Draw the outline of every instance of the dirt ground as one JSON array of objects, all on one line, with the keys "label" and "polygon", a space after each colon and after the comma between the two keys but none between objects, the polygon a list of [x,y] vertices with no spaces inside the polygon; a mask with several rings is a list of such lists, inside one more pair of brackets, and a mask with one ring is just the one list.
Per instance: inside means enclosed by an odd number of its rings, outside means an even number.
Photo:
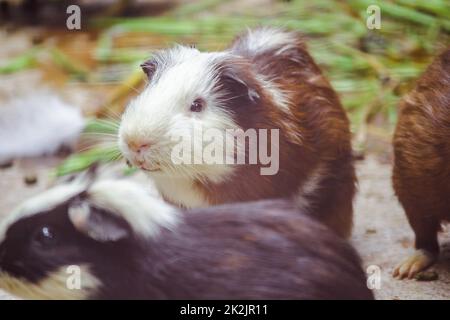
[{"label": "dirt ground", "polygon": [[[439,280],[428,282],[419,282],[415,280],[407,280],[399,281],[391,277],[392,270],[397,263],[413,250],[413,234],[407,222],[406,218],[393,193],[390,181],[391,165],[383,163],[374,156],[368,156],[365,160],[358,162],[357,169],[359,180],[359,191],[355,203],[355,224],[354,231],[351,241],[361,255],[365,267],[376,264],[381,270],[381,284],[380,289],[374,291],[377,299],[450,299],[450,293],[448,289],[450,284],[450,232],[442,232],[441,237],[441,246],[443,253],[438,264],[431,268],[439,274]],[[19,202],[45,189],[49,183],[49,174],[51,166],[56,164],[59,160],[46,158],[34,160],[16,162],[12,167],[0,170],[0,217],[4,216]],[[39,177],[35,185],[26,185],[23,177],[35,174]],[[5,293],[0,292],[0,299],[8,299],[13,298]]]}]

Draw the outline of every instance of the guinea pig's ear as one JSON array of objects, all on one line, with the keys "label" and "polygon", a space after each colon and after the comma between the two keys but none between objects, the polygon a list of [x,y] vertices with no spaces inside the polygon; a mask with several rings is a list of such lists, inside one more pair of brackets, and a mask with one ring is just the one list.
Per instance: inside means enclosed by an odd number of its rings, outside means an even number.
[{"label": "guinea pig's ear", "polygon": [[225,88],[229,91],[231,91],[235,97],[239,97],[243,95],[247,97],[251,102],[256,103],[260,98],[257,89],[257,84],[252,72],[248,63],[242,62],[238,62],[230,61],[220,67],[221,72],[220,77],[221,87]]},{"label": "guinea pig's ear", "polygon": [[101,242],[117,241],[125,238],[129,236],[129,229],[125,223],[119,218],[95,208],[90,207],[86,201],[74,201],[69,207],[68,212],[69,218],[73,225],[78,231],[95,240]]},{"label": "guinea pig's ear", "polygon": [[151,79],[155,72],[157,65],[155,60],[150,59],[141,64],[140,66],[149,79]]}]

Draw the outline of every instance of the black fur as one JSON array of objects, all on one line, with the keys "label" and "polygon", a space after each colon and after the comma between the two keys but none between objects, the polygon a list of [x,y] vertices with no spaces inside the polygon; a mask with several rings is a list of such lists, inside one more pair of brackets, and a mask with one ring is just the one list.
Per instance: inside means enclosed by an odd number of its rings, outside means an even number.
[{"label": "black fur", "polygon": [[[4,240],[0,245],[0,269],[16,277],[22,277],[36,284],[51,272],[66,265],[81,264],[90,264],[91,271],[102,283],[101,288],[89,297],[95,299],[373,299],[372,292],[366,287],[366,279],[356,252],[345,242],[328,229],[311,218],[295,211],[287,201],[273,200],[220,206],[193,210],[183,213],[179,225],[173,230],[162,229],[156,237],[145,239],[136,235],[124,220],[95,208],[91,208],[91,215],[101,215],[103,220],[125,230],[127,236],[114,241],[97,241],[77,230],[68,217],[68,208],[75,201],[80,201],[78,196],[52,210],[21,219],[10,227]],[[50,227],[55,237],[50,241],[42,241],[38,235],[43,226]]]}]

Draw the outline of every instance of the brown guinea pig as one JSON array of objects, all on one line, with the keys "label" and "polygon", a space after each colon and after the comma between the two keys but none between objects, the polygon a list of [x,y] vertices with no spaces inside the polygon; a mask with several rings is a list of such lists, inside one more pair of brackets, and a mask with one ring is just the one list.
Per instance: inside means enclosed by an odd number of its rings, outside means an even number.
[{"label": "brown guinea pig", "polygon": [[[119,131],[119,145],[123,155],[132,164],[148,172],[166,200],[179,206],[189,208],[235,202],[284,197],[293,197],[301,210],[316,216],[344,238],[351,234],[355,176],[352,158],[349,123],[338,97],[308,52],[304,40],[299,34],[275,28],[260,28],[251,30],[235,39],[230,48],[220,52],[201,52],[194,48],[181,46],[159,52],[142,65],[149,82],[145,90],[130,103],[123,115]],[[186,141],[188,146],[178,153],[181,141]]]},{"label": "brown guinea pig", "polygon": [[442,222],[450,219],[450,48],[435,59],[418,81],[415,88],[401,101],[399,118],[394,138],[394,153],[395,157],[393,175],[393,185],[397,196],[405,211],[411,226],[415,234],[415,244],[416,252],[394,269],[394,276],[411,278],[420,271],[431,265],[437,258],[439,251],[439,247],[437,235]]},{"label": "brown guinea pig", "polygon": [[0,287],[20,297],[39,299],[372,299],[358,255],[350,245],[314,219],[298,211],[287,200],[271,200],[215,206],[185,211],[170,205],[141,185],[132,181],[117,179],[90,181],[77,180],[57,186],[30,199],[21,205],[0,224]]}]

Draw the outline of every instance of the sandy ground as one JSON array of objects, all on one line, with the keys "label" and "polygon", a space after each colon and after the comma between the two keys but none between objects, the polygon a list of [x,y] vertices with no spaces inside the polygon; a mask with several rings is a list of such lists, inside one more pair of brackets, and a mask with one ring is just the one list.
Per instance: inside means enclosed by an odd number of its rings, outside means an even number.
[{"label": "sandy ground", "polygon": [[[357,164],[357,168],[359,180],[359,191],[355,204],[355,224],[354,231],[351,241],[361,255],[365,267],[376,265],[381,269],[381,284],[380,289],[374,291],[377,299],[450,299],[450,236],[450,232],[441,233],[441,245],[443,253],[438,264],[431,268],[439,274],[439,280],[427,282],[419,282],[415,280],[405,280],[401,281],[391,278],[391,272],[395,265],[412,251],[414,238],[405,216],[395,197],[390,183],[391,165],[382,163],[374,156],[370,156]],[[57,159],[43,159],[32,161],[15,163],[13,167],[5,169],[0,169],[0,215],[4,215],[8,212],[20,201],[46,188],[49,183],[49,167],[57,162]],[[34,185],[25,185],[24,180],[24,174],[37,174],[38,182]],[[5,299],[12,297],[0,291],[0,298]]]}]

